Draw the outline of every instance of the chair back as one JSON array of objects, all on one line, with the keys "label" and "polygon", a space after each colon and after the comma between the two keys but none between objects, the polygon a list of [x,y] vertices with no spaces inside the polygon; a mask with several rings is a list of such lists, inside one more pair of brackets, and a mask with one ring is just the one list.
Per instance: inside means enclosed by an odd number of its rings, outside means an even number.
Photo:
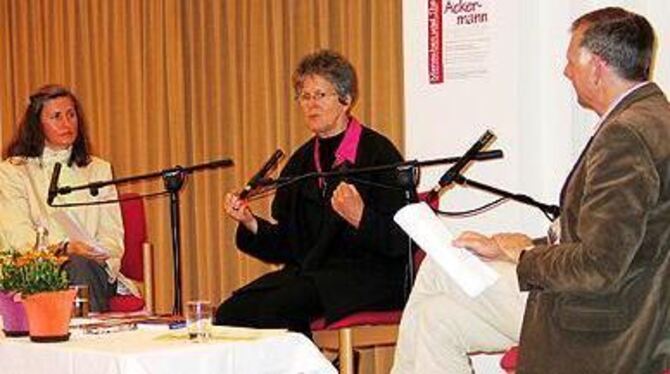
[{"label": "chair back", "polygon": [[147,235],[145,215],[143,200],[137,193],[124,193],[119,196],[121,200],[120,204],[125,234],[124,236],[125,252],[121,262],[121,272],[127,277],[135,281],[144,282],[143,266],[143,243],[147,241]]}]

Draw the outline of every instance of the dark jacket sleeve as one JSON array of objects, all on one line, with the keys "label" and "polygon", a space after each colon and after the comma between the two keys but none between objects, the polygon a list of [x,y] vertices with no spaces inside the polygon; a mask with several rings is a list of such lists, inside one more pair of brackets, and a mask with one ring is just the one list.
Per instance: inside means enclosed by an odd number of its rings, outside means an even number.
[{"label": "dark jacket sleeve", "polygon": [[640,136],[632,127],[622,123],[614,122],[603,127],[586,155],[586,175],[583,190],[575,192],[581,194],[576,231],[577,241],[550,246],[539,246],[524,254],[517,269],[521,290],[540,289],[562,292],[608,293],[616,291],[611,287],[617,287],[629,268],[634,257],[642,245],[650,212],[659,197],[660,185],[659,176],[648,147]]},{"label": "dark jacket sleeve", "polygon": [[[398,257],[407,255],[408,237],[393,220],[393,216],[400,208],[406,204],[405,192],[398,187],[397,173],[394,171],[381,173],[371,179],[379,185],[363,188],[369,192],[362,196],[365,205],[360,225],[357,234],[357,238],[360,242],[361,247],[370,248],[383,255],[393,257]],[[364,150],[371,161],[369,166],[386,165],[401,162],[402,158],[395,146],[387,139],[373,132],[374,137]],[[381,185],[389,187],[394,188],[385,188]]]},{"label": "dark jacket sleeve", "polygon": [[265,262],[280,264],[288,262],[290,257],[287,245],[282,245],[284,236],[280,232],[280,228],[278,224],[273,224],[262,218],[256,217],[258,224],[258,232],[255,234],[245,228],[244,225],[239,224],[236,233],[236,244],[241,251]]},{"label": "dark jacket sleeve", "polygon": [[[258,232],[254,234],[248,230],[242,225],[238,225],[236,236],[236,242],[237,246],[241,251],[261,260],[267,262],[277,264],[285,264],[294,261],[293,254],[291,251],[285,225],[288,220],[290,195],[289,189],[280,188],[276,190],[271,209],[275,224],[263,218],[256,216],[258,223]],[[303,147],[292,156],[280,173],[280,177],[294,176],[298,174],[297,168],[304,151]]]}]

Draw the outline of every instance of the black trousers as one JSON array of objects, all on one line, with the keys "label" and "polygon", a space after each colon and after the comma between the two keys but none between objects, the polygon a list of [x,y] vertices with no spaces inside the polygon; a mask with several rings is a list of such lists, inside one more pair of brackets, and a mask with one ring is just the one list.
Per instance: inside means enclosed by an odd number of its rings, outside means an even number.
[{"label": "black trousers", "polygon": [[311,336],[310,323],[312,319],[322,314],[323,308],[313,281],[309,277],[295,276],[281,285],[273,288],[243,290],[235,293],[221,304],[217,309],[214,322],[217,325],[223,325],[265,328],[285,328]]},{"label": "black trousers", "polygon": [[68,280],[70,285],[87,285],[89,289],[89,296],[90,310],[94,312],[104,312],[108,310],[108,299],[116,293],[116,282],[110,283],[108,275],[104,267],[94,261],[84,257],[75,255],[70,255],[67,262],[64,263],[63,267],[68,275]]}]

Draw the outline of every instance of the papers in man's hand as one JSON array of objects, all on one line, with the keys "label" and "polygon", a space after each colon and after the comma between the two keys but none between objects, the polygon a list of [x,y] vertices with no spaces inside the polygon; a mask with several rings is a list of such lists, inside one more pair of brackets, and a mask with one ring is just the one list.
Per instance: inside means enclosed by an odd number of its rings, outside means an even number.
[{"label": "papers in man's hand", "polygon": [[52,216],[55,220],[65,232],[70,241],[79,241],[90,245],[94,250],[100,254],[107,255],[109,254],[107,250],[99,245],[93,237],[85,230],[81,226],[73,216],[67,211],[58,210],[52,213]]},{"label": "papers in man's hand", "polygon": [[426,203],[422,202],[405,206],[396,213],[394,219],[403,230],[458,284],[465,293],[471,297],[476,297],[487,288],[496,282],[499,276],[497,272],[483,262],[475,255],[464,249],[456,248],[451,245],[453,237],[445,225],[435,214]]}]

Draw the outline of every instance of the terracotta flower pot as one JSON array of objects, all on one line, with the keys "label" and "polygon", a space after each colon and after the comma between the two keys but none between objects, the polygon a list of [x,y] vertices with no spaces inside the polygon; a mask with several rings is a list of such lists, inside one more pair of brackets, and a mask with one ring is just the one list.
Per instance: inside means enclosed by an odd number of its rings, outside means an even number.
[{"label": "terracotta flower pot", "polygon": [[24,336],[28,336],[28,323],[24,307],[20,300],[14,292],[0,292],[0,316],[2,316],[3,322],[3,331],[5,335],[11,337]]},{"label": "terracotta flower pot", "polygon": [[74,298],[76,293],[76,289],[67,289],[69,290],[39,293],[24,297],[23,301],[28,319],[29,325],[29,333],[31,341],[38,342],[50,342],[65,341],[69,339],[69,326]]}]

